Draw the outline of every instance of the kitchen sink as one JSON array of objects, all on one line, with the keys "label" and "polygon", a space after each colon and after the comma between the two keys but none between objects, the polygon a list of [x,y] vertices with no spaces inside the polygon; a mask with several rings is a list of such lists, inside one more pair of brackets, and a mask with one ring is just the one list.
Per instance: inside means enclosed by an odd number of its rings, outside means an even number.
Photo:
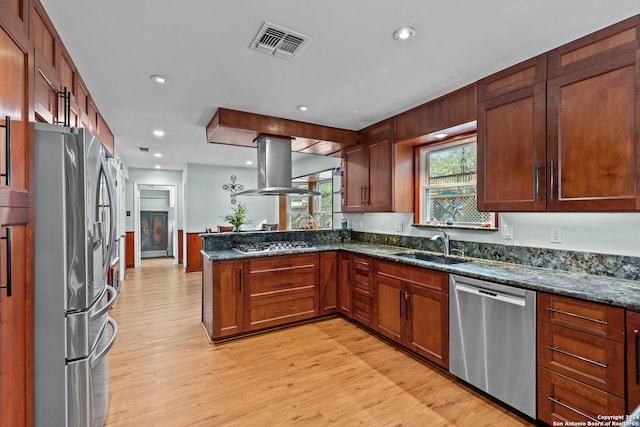
[{"label": "kitchen sink", "polygon": [[446,264],[456,264],[468,262],[469,261],[465,259],[446,257],[442,255],[436,255],[417,252],[402,252],[393,254],[395,256],[431,262],[435,263]]}]

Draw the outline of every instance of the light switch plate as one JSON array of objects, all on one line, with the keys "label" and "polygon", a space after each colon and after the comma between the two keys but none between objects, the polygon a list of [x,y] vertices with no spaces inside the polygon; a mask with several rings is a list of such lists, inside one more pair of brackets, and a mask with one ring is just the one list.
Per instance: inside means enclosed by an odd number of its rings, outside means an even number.
[{"label": "light switch plate", "polygon": [[551,227],[550,238],[550,242],[553,243],[562,243],[562,232],[561,227],[557,226],[553,226],[555,227]]}]

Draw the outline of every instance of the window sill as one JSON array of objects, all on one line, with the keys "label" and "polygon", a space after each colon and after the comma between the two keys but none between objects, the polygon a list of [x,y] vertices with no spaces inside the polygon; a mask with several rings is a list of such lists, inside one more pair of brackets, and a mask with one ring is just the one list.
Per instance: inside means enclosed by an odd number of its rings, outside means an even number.
[{"label": "window sill", "polygon": [[479,225],[461,224],[454,224],[452,225],[440,224],[436,225],[428,224],[412,224],[412,227],[420,228],[447,229],[462,229],[469,230],[488,231],[492,231],[494,232],[499,230],[498,228],[493,226],[491,227],[483,227]]}]

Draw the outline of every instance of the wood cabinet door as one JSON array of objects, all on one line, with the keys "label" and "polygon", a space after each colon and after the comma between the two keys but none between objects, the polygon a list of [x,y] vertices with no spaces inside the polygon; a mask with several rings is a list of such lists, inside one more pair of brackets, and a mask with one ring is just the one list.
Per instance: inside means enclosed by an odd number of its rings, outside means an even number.
[{"label": "wood cabinet door", "polygon": [[545,83],[541,83],[489,100],[478,105],[478,123],[477,136],[478,158],[477,192],[478,211],[542,211],[546,210],[545,175],[546,151],[545,114]]},{"label": "wood cabinet door", "polygon": [[407,318],[405,346],[419,354],[447,369],[449,365],[449,312],[448,295],[443,293],[433,291],[421,286],[407,285],[407,290],[409,295],[407,311]]},{"label": "wood cabinet door", "polygon": [[334,251],[324,252],[319,255],[319,310],[319,315],[323,315],[335,313],[338,308],[338,253]]},{"label": "wood cabinet door", "polygon": [[2,26],[9,29],[12,33],[21,38],[24,39],[28,38],[28,22],[30,1],[25,0],[0,0],[0,22],[2,22]]},{"label": "wood cabinet door", "polygon": [[351,259],[350,254],[345,253],[341,253],[339,259],[339,273],[338,296],[339,312],[349,318],[352,318],[352,293],[350,277]]},{"label": "wood cabinet door", "polygon": [[376,275],[374,279],[375,292],[373,326],[376,331],[400,343],[403,343],[404,318],[406,314],[407,303],[401,280]]},{"label": "wood cabinet door", "polygon": [[32,151],[30,140],[28,93],[28,70],[27,51],[14,41],[10,35],[0,28],[0,70],[2,70],[2,79],[0,79],[0,131],[0,206],[17,206],[26,207],[29,203],[28,197],[29,185],[28,175],[30,158]]},{"label": "wood cabinet door", "polygon": [[213,339],[237,334],[243,332],[244,292],[243,264],[243,260],[213,262]]},{"label": "wood cabinet door", "polygon": [[550,80],[547,86],[548,95],[547,116],[548,135],[547,142],[548,168],[548,211],[617,211],[634,210],[640,207],[640,197],[637,186],[636,165],[638,161],[637,140],[640,124],[636,102],[640,85],[638,80],[636,52],[632,51],[615,58],[586,67]]},{"label": "wood cabinet door", "polygon": [[0,306],[0,401],[2,405],[0,411],[0,426],[28,426],[33,424],[32,404],[33,386],[32,368],[33,360],[33,280],[32,274],[33,268],[31,255],[33,251],[32,232],[29,228],[29,208],[0,208],[0,237]]},{"label": "wood cabinet door", "polygon": [[364,197],[365,195],[365,210],[373,212],[389,212],[393,211],[392,165],[393,165],[392,147],[393,141],[388,138],[376,142],[372,142],[367,145],[368,169],[368,182],[365,186]]},{"label": "wood cabinet door", "polygon": [[626,410],[629,415],[634,409],[640,405],[640,317],[640,313],[626,311],[626,358],[627,362],[626,367],[626,381],[627,393]]},{"label": "wood cabinet door", "polygon": [[367,151],[363,145],[356,145],[345,150],[344,159],[344,171],[343,178],[344,182],[343,189],[343,208],[344,212],[361,212],[365,209],[364,205],[366,188],[369,178],[368,173]]}]

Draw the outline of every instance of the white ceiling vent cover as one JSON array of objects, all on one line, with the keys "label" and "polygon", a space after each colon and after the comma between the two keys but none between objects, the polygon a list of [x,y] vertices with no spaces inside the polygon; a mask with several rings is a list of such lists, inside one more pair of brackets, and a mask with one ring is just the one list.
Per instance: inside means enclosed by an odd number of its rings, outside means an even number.
[{"label": "white ceiling vent cover", "polygon": [[285,59],[289,59],[294,56],[309,39],[309,37],[303,35],[265,21],[253,41],[250,48]]}]

